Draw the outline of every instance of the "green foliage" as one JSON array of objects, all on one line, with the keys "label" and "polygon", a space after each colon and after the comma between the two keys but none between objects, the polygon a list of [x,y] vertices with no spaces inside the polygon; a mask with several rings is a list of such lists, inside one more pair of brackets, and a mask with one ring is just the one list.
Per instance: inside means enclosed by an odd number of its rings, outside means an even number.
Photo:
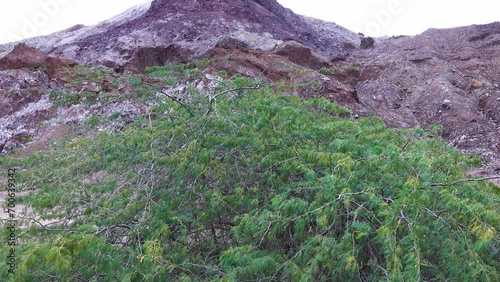
[{"label": "green foliage", "polygon": [[101,121],[101,119],[100,117],[96,115],[92,115],[84,121],[84,127],[88,129],[93,128],[98,125]]},{"label": "green foliage", "polygon": [[107,118],[110,120],[111,121],[115,120],[121,116],[122,114],[122,113],[118,111],[119,112],[115,112]]},{"label": "green foliage", "polygon": [[334,68],[327,67],[323,67],[318,71],[321,73],[329,75],[334,74],[336,71],[336,69]]},{"label": "green foliage", "polygon": [[[20,160],[23,172],[20,186],[37,188],[37,192],[22,199],[47,218],[71,219],[71,224],[49,230],[33,228],[22,235],[23,243],[18,251],[20,264],[19,273],[10,281],[451,281],[499,281],[499,190],[492,184],[462,181],[466,170],[473,162],[422,129],[408,130],[387,129],[379,118],[344,119],[350,114],[349,110],[323,99],[306,100],[278,95],[272,91],[275,86],[243,91],[255,83],[243,77],[234,77],[218,86],[217,92],[236,89],[218,97],[216,103],[198,94],[189,105],[195,114],[191,115],[178,103],[168,100],[154,106],[158,116],[154,121],[141,121],[119,134],[101,133],[68,141],[63,150],[53,151]],[[147,68],[150,76],[175,79],[199,72],[188,66]],[[13,160],[0,158],[0,165],[7,167]],[[1,246],[0,255],[6,257],[7,247]],[[7,277],[5,268],[0,268],[0,276]]]},{"label": "green foliage", "polygon": [[197,68],[197,65],[203,65],[207,63],[204,61],[196,61],[186,65],[157,66],[146,67],[145,71],[152,77],[168,77],[177,79],[173,81],[176,81],[180,79],[184,80],[188,80],[194,77],[198,77],[203,72]]},{"label": "green foliage", "polygon": [[130,82],[132,86],[142,86],[143,84],[142,80],[138,79],[133,77],[133,78],[130,79]]},{"label": "green foliage", "polygon": [[75,67],[69,68],[67,67],[59,69],[59,71],[67,76],[67,82],[66,87],[72,88],[80,88],[84,84],[89,81],[93,82],[100,86],[106,78],[110,78],[116,76],[110,69],[102,67],[87,65],[76,65]]},{"label": "green foliage", "polygon": [[429,132],[438,136],[442,136],[444,133],[444,127],[442,125],[438,124],[434,124],[429,127]]},{"label": "green foliage", "polygon": [[67,106],[81,103],[85,105],[91,105],[95,104],[98,100],[98,94],[93,92],[83,91],[80,93],[73,93],[75,92],[68,93],[56,90],[52,90],[50,94],[50,98],[51,98],[55,106],[67,105]]},{"label": "green foliage", "polygon": [[54,105],[57,106],[66,105],[70,105],[75,104],[79,102],[79,95],[76,93],[67,93],[60,91],[56,90],[52,90],[50,94],[50,98],[54,101]]}]

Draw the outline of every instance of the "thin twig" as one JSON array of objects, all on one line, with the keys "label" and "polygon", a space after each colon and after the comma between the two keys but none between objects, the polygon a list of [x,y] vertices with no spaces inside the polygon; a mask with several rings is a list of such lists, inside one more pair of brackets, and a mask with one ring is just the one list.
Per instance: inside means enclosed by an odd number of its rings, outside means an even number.
[{"label": "thin twig", "polygon": [[260,88],[262,86],[258,85],[257,86],[247,87],[235,88],[226,90],[218,93],[212,97],[210,98],[217,98],[219,96],[227,93],[236,91],[241,90],[255,90]]},{"label": "thin twig", "polygon": [[500,179],[500,176],[493,176],[489,177],[479,178],[461,179],[448,184],[442,183],[434,183],[430,185],[433,187],[442,187],[449,186],[460,183],[465,182],[476,182],[490,180],[496,179]]},{"label": "thin twig", "polygon": [[261,239],[259,243],[256,247],[256,248],[260,247],[263,241],[269,232],[271,228],[272,224],[272,222],[269,222],[269,224],[266,231],[265,232]]},{"label": "thin twig", "polygon": [[[225,90],[213,95],[208,94],[209,102],[209,106],[207,110],[204,115],[208,115],[213,109],[217,110],[216,105],[216,98],[224,94],[225,94],[236,91],[243,90],[253,90],[258,89],[262,86],[258,85],[257,85],[255,86],[248,87],[234,88]],[[222,80],[221,83],[223,83]]]},{"label": "thin twig", "polygon": [[159,89],[154,85],[148,82],[144,81],[143,82],[143,83],[152,87],[157,91],[169,98],[173,101],[179,104],[187,110],[192,117],[196,117],[195,116],[185,104],[180,101],[180,99],[174,96],[170,95]]},{"label": "thin twig", "polygon": [[[71,228],[65,229],[51,228],[47,228],[47,226],[52,224],[64,221],[64,220],[53,222],[50,223],[45,225],[43,224],[38,220],[34,218],[28,217],[18,217],[19,219],[24,220],[29,220],[39,225],[40,225],[41,229],[42,229],[46,231],[74,231],[78,229]],[[38,228],[39,229],[40,231],[40,228]]]},{"label": "thin twig", "polygon": [[349,193],[339,194],[337,198],[339,200],[340,200],[344,197],[346,196],[353,195],[357,195],[364,194],[367,192],[363,190],[364,191],[356,192]]}]

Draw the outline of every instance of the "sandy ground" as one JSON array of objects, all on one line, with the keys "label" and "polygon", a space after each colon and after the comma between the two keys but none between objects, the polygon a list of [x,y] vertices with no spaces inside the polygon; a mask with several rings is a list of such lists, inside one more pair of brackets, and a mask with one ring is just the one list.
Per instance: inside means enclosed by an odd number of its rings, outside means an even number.
[{"label": "sandy ground", "polygon": [[[58,222],[58,220],[41,220],[39,215],[35,214],[31,208],[21,204],[17,204],[12,208],[7,208],[8,192],[6,191],[0,191],[0,204],[2,207],[0,210],[0,225],[2,225],[10,219],[18,220],[17,226],[22,226],[37,225],[42,228],[41,224],[45,227],[54,224]],[[3,177],[0,177],[0,185],[5,186],[7,182],[7,178]],[[27,193],[17,193],[16,196],[18,197],[25,196]],[[10,217],[10,213],[13,213],[13,217]]]}]

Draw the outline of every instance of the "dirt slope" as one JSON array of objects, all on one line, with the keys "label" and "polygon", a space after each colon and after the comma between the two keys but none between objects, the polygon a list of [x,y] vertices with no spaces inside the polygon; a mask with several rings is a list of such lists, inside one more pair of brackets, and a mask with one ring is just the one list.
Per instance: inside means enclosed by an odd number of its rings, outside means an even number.
[{"label": "dirt slope", "polygon": [[361,102],[381,116],[391,126],[407,126],[439,124],[444,125],[444,136],[453,145],[466,150],[480,150],[485,158],[497,157],[500,152],[500,75],[500,22],[486,25],[481,25],[448,29],[431,29],[417,36],[392,38],[380,42],[371,50],[356,50],[348,60],[361,65],[363,70],[360,75],[356,89]]}]

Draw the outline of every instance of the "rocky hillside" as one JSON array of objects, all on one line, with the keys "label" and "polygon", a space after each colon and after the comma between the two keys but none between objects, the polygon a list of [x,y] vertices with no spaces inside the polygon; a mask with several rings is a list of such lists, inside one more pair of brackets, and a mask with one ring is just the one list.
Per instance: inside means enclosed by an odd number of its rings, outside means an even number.
[{"label": "rocky hillside", "polygon": [[440,30],[431,29],[419,35],[410,37],[396,37],[381,41],[372,50],[356,50],[348,60],[362,66],[362,70],[357,80],[356,90],[359,102],[382,117],[388,125],[396,127],[408,127],[418,125],[425,127],[434,124],[442,125],[444,130],[442,135],[451,145],[469,152],[475,151],[494,163],[492,173],[497,175],[500,168],[498,163],[500,150],[500,60],[500,23]]},{"label": "rocky hillside", "polygon": [[[142,72],[146,66],[186,63],[195,59],[231,57],[235,60],[209,65],[207,71],[224,68],[232,74],[239,73],[249,76],[264,75],[272,80],[289,79],[299,75],[304,82],[310,79],[322,82],[330,79],[312,71],[330,65],[330,61],[347,57],[359,40],[358,36],[338,25],[296,15],[273,1],[157,1],[133,8],[111,19],[90,27],[78,25],[51,35],[29,39],[19,44],[14,43],[0,46],[0,69],[2,73],[2,89],[6,94],[0,102],[3,129],[0,133],[0,147],[6,152],[14,145],[9,140],[18,140],[17,136],[26,136],[21,140],[37,139],[41,121],[54,117],[46,112],[47,106],[39,107],[37,103],[47,105],[50,91],[63,91],[81,93],[87,91],[101,93],[111,89],[97,85],[73,89],[66,87],[68,81],[54,73],[58,68],[72,66],[76,63],[100,65],[110,67],[119,73],[123,72],[132,73]],[[329,88],[342,89],[343,85],[335,80],[327,83]],[[295,70],[306,67],[300,74]]]},{"label": "rocky hillside", "polygon": [[[274,81],[316,82],[316,88],[312,87],[296,94],[304,96],[321,95],[351,108],[360,116],[375,113],[383,118],[387,125],[397,127],[429,126],[434,124],[443,126],[442,136],[452,145],[470,152],[477,152],[493,164],[492,169],[497,169],[500,150],[499,124],[500,82],[498,76],[500,63],[498,59],[500,27],[499,23],[442,30],[431,29],[420,35],[409,37],[403,36],[377,40],[374,48],[359,48],[361,37],[335,24],[297,15],[273,1],[190,1],[156,0],[151,3],[133,8],[116,17],[91,27],[77,26],[51,35],[25,40],[25,45],[10,44],[1,46],[0,68],[4,71],[2,82],[5,92],[14,90],[29,93],[34,85],[38,94],[14,94],[3,99],[2,117],[10,121],[3,123],[5,128],[0,134],[0,148],[14,135],[23,134],[36,138],[33,126],[9,125],[25,122],[12,114],[29,103],[38,101],[58,80],[52,76],[55,67],[66,66],[72,62],[110,67],[117,72],[140,73],[148,66],[186,63],[196,59],[232,57],[207,66],[207,72],[216,69]],[[40,51],[40,56],[28,55],[24,61],[12,57],[23,57],[23,51],[30,55]],[[43,72],[26,70],[26,68],[46,68]],[[34,81],[29,85],[19,85],[28,80]],[[24,69],[21,73],[10,69]]]},{"label": "rocky hillside", "polygon": [[413,37],[365,38],[335,24],[297,15],[272,0],[154,0],[94,26],[78,25],[56,33],[0,46],[0,170],[18,169],[18,174],[0,175],[0,181],[13,189],[0,191],[0,202],[18,203],[0,217],[0,223],[16,217],[17,229],[4,233],[9,243],[20,240],[16,251],[0,242],[0,256],[9,258],[10,264],[0,264],[0,274],[13,281],[499,281],[500,254],[498,182],[500,178],[500,23],[440,30],[432,29]]}]

